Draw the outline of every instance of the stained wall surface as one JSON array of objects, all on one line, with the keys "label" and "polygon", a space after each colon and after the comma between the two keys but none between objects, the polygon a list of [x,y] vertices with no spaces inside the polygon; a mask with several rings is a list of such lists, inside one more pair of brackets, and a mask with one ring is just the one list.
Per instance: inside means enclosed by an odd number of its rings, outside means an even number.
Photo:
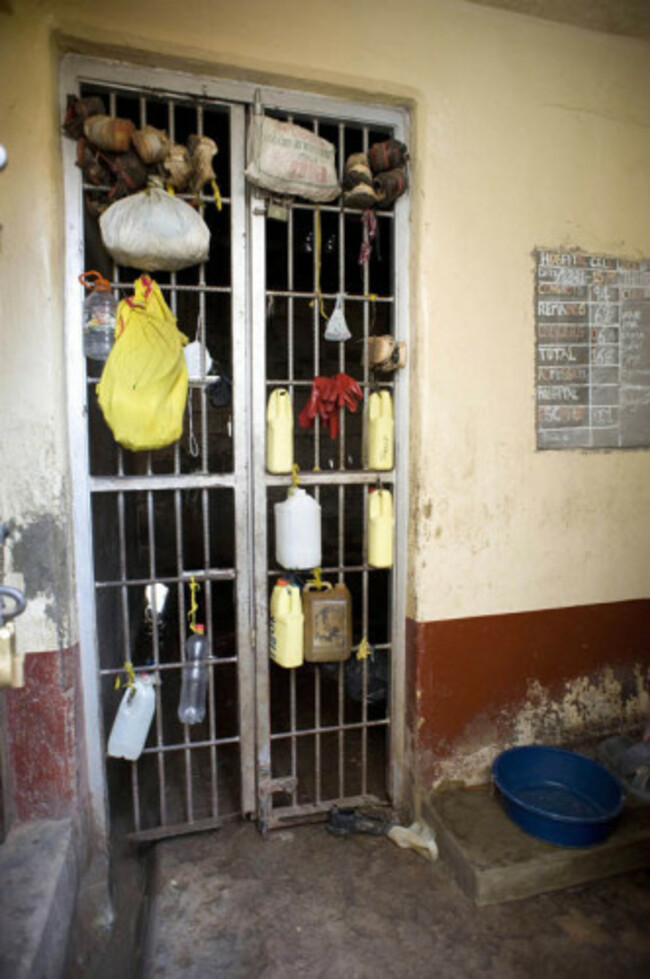
[{"label": "stained wall surface", "polygon": [[[20,623],[19,644],[30,654],[72,647],[77,637],[73,582],[62,287],[64,230],[57,77],[59,54],[69,49],[222,76],[247,78],[407,105],[412,115],[411,191],[412,399],[409,613],[418,642],[411,648],[417,751],[427,754],[423,781],[436,778],[436,757],[459,750],[471,738],[467,725],[450,729],[439,706],[443,688],[452,705],[465,702],[467,680],[482,690],[472,714],[487,717],[498,698],[488,673],[483,684],[469,644],[457,662],[437,637],[436,626],[550,610],[613,606],[612,644],[620,630],[635,632],[624,665],[630,676],[614,699],[619,710],[641,711],[650,652],[630,609],[650,596],[650,455],[646,452],[539,452],[535,450],[533,249],[559,247],[636,258],[650,256],[650,60],[647,42],[552,23],[456,0],[410,0],[399,8],[362,0],[352,8],[339,0],[221,3],[113,0],[110,7],[81,0],[17,0],[0,10],[0,140],[9,148],[10,164],[0,176],[1,379],[3,422],[0,518],[16,521],[4,568],[6,581],[27,587],[31,607]],[[579,627],[552,654],[560,681],[570,683],[607,669],[613,656],[606,642],[587,666],[581,658],[582,634]],[[535,659],[526,641],[505,658],[499,629],[486,638],[480,657],[507,666],[513,678],[535,681]],[[500,735],[478,737],[488,753],[514,736],[522,700],[516,693]],[[591,712],[598,715],[608,696],[596,694]]]}]

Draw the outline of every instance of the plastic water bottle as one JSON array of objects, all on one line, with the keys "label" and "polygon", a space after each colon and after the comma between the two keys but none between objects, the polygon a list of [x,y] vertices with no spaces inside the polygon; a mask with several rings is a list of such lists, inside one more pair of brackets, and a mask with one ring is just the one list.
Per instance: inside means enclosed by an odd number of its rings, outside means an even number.
[{"label": "plastic water bottle", "polygon": [[84,355],[94,360],[105,361],[110,353],[114,342],[117,307],[117,302],[111,292],[110,283],[97,272],[88,272],[79,277],[81,282],[87,289],[92,290],[84,301],[83,316],[83,343]]},{"label": "plastic water bottle", "polygon": [[125,691],[113,724],[108,744],[108,756],[135,761],[140,757],[148,735],[155,709],[155,694],[153,678],[147,674],[141,674],[134,680],[133,685]]},{"label": "plastic water bottle", "polygon": [[186,660],[182,673],[182,684],[178,715],[180,722],[186,724],[198,724],[205,718],[208,677],[207,661],[210,652],[208,640],[204,633],[204,625],[195,625],[196,631],[191,635],[186,644]]}]

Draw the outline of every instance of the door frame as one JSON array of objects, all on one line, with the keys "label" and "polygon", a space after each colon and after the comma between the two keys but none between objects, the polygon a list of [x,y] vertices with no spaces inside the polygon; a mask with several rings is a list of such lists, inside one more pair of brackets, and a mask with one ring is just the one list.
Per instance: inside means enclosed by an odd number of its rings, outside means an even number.
[{"label": "door frame", "polygon": [[[91,826],[98,847],[106,849],[108,836],[108,803],[96,628],[91,512],[91,478],[87,461],[87,411],[84,360],[81,341],[82,313],[77,276],[83,271],[83,226],[81,173],[75,165],[75,142],[62,138],[62,151],[65,215],[65,271],[64,292],[66,380],[77,609],[80,647],[80,681],[83,693],[83,722]],[[235,481],[245,479],[250,489],[247,509],[236,516],[240,531],[249,543],[245,561],[238,555],[238,573],[247,575],[248,603],[238,604],[238,653],[254,678],[257,692],[251,690],[251,704],[268,701],[267,632],[266,569],[253,569],[253,541],[261,514],[254,514],[252,475],[263,468],[263,432],[264,406],[253,401],[253,391],[264,368],[264,350],[251,349],[251,323],[263,301],[263,289],[251,289],[252,277],[265,267],[263,235],[249,239],[250,226],[240,213],[241,246],[250,256],[248,267],[233,260],[232,296],[240,287],[245,300],[232,310],[233,344],[238,330],[245,339],[244,361],[252,356],[252,369],[245,371],[245,382],[235,386],[233,417],[235,438],[250,439],[249,453],[239,451],[240,465],[235,461]],[[390,105],[370,104],[249,82],[215,78],[68,53],[61,59],[59,79],[59,109],[63,119],[67,95],[85,81],[128,87],[158,95],[191,95],[241,107],[233,116],[232,139],[244,140],[244,107],[253,105],[258,96],[266,107],[292,113],[327,115],[342,120],[393,128],[397,138],[409,142],[409,115],[406,109]],[[409,416],[408,409],[409,363],[400,375],[401,394],[395,405],[395,496],[399,503],[395,516],[396,545],[392,592],[393,615],[392,628],[389,789],[394,805],[402,804],[405,794],[405,643],[407,559]],[[394,279],[395,332],[399,339],[409,342],[409,196],[395,202],[395,254],[402,257],[402,269]],[[257,763],[249,752],[241,767],[249,772],[242,785],[242,811],[256,816],[260,771],[265,768],[264,745],[269,745],[268,714],[258,710],[254,720]],[[233,207],[247,208],[247,193],[232,194]],[[252,407],[250,424],[241,408],[246,403]],[[245,723],[253,725],[253,719],[246,714]]]}]

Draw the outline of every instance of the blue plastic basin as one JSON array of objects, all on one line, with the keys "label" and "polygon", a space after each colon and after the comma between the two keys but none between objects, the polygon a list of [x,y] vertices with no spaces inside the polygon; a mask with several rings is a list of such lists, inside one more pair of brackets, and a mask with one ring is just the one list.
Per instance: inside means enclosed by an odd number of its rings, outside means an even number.
[{"label": "blue plastic basin", "polygon": [[492,772],[506,814],[522,829],[530,834],[553,844],[570,847],[590,846],[604,841],[612,830],[625,802],[625,796],[618,781],[601,765],[577,753],[547,746],[521,746],[504,751],[494,760]]}]

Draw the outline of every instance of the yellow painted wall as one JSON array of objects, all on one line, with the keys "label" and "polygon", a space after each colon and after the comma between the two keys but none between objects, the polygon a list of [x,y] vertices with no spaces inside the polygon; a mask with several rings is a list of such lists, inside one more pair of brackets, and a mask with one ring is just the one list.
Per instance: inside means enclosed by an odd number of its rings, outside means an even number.
[{"label": "yellow painted wall", "polygon": [[[152,63],[285,82],[291,85],[408,103],[412,108],[412,428],[411,615],[429,620],[650,596],[650,453],[536,453],[534,427],[533,248],[562,246],[634,257],[650,256],[650,63],[649,45],[450,0],[412,0],[400,5],[362,0],[352,5],[338,0],[245,0],[241,3],[157,0],[94,2],[15,0],[12,14],[0,13],[0,139],[10,150],[9,168],[0,175],[0,316],[0,379],[3,411],[0,516],[29,520],[50,509],[64,534],[69,523],[64,392],[62,273],[63,223],[56,80],[58,49],[94,50]],[[33,613],[25,624],[27,649],[52,648],[61,624]]]}]

